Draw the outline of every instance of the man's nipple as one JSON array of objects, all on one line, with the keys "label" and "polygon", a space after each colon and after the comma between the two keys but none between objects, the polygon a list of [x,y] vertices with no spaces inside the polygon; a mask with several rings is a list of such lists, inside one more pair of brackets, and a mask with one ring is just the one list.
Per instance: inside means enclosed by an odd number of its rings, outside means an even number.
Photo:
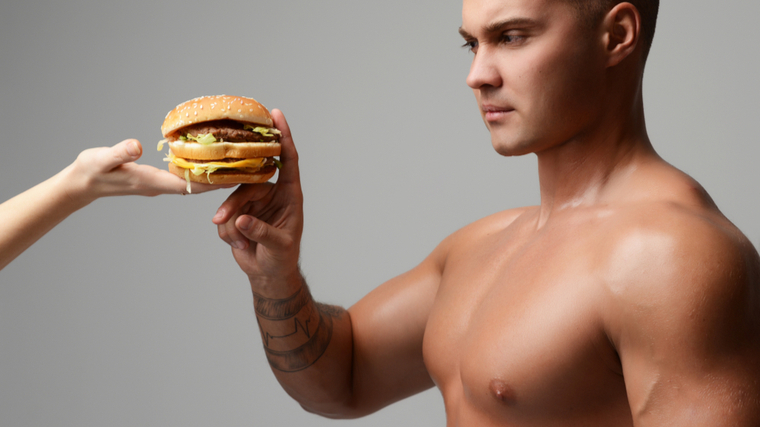
[{"label": "man's nipple", "polygon": [[509,405],[516,403],[516,396],[514,391],[506,382],[497,379],[493,379],[490,383],[489,387],[492,395],[501,403]]}]

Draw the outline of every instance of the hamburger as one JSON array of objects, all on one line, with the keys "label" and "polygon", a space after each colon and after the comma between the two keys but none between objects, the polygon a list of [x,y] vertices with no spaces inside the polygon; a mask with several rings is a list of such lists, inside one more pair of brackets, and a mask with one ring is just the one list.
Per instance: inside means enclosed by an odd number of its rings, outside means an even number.
[{"label": "hamburger", "polygon": [[238,96],[219,95],[195,98],[180,104],[167,114],[161,128],[164,139],[158,143],[158,151],[162,150],[165,143],[170,147],[166,159],[169,171],[186,180],[188,193],[192,182],[219,184],[260,183],[268,181],[274,174],[280,162],[273,157],[280,155],[279,131],[273,127],[273,121],[269,111],[254,99]]}]

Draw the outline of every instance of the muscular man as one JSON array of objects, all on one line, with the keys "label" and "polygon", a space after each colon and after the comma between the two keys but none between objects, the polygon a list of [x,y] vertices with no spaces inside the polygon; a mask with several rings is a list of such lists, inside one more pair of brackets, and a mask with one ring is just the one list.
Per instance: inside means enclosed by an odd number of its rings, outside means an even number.
[{"label": "muscular man", "polygon": [[251,284],[257,318],[268,360],[279,382],[306,410],[330,417],[359,417],[434,385],[441,389],[450,426],[760,426],[760,258],[751,243],[724,217],[701,186],[658,156],[647,137],[642,100],[642,75],[655,24],[658,1],[554,0],[464,0],[461,33],[474,55],[467,83],[473,90],[496,152],[505,156],[537,154],[541,205],[505,211],[474,222],[448,237],[414,269],[383,284],[347,310],[315,303],[298,270],[302,219],[302,199],[296,151],[284,115],[274,110],[275,123],[283,133],[283,168],[276,184],[240,188],[222,205],[214,220]]}]

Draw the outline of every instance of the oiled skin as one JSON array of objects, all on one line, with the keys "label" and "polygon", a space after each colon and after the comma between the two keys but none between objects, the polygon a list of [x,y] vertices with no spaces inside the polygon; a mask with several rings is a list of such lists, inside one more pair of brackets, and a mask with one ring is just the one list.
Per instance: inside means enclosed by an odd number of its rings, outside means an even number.
[{"label": "oiled skin", "polygon": [[679,425],[754,425],[759,420],[758,355],[758,258],[750,243],[706,200],[688,186],[689,180],[674,174],[679,196],[661,194],[660,200],[630,198],[597,206],[571,209],[553,217],[540,229],[536,229],[537,208],[504,212],[474,224],[452,236],[446,250],[439,289],[425,330],[424,351],[426,366],[444,395],[450,425],[518,425],[522,426],[581,425]]}]

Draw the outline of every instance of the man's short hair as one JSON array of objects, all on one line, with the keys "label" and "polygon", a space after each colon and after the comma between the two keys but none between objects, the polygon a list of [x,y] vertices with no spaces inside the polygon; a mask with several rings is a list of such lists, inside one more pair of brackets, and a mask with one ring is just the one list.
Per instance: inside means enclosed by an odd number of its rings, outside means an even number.
[{"label": "man's short hair", "polygon": [[[655,31],[656,24],[659,5],[659,0],[626,0],[637,8],[642,20],[641,28],[642,32],[643,50],[643,60],[645,61],[652,44]],[[605,14],[616,5],[623,2],[622,0],[566,0],[578,12],[581,19],[591,28],[596,28]]]}]

